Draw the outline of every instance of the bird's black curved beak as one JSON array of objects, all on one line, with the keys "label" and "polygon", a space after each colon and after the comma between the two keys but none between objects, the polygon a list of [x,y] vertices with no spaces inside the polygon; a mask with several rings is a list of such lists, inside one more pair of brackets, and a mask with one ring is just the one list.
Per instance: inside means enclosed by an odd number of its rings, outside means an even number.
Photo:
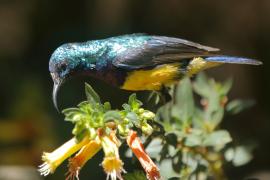
[{"label": "bird's black curved beak", "polygon": [[51,73],[52,78],[54,83],[53,92],[53,101],[54,105],[58,112],[59,112],[59,110],[57,102],[57,98],[58,92],[61,86],[63,81],[57,74],[53,73]]}]

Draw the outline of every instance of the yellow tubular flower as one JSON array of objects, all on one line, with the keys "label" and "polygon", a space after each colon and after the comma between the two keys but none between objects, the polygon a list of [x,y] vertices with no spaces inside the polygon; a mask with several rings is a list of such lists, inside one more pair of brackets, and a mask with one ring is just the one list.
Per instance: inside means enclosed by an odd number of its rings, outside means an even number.
[{"label": "yellow tubular flower", "polygon": [[102,164],[104,170],[107,174],[107,179],[110,178],[113,180],[119,179],[122,180],[121,172],[125,172],[123,168],[124,163],[121,160],[119,156],[119,150],[120,142],[117,138],[114,131],[110,135],[110,136],[105,135],[101,137],[101,142],[105,155]]},{"label": "yellow tubular flower", "polygon": [[66,180],[69,179],[75,179],[75,177],[78,179],[79,172],[80,170],[88,160],[92,158],[101,148],[101,143],[99,139],[97,137],[95,140],[91,140],[89,143],[82,147],[82,149],[72,158],[70,158],[69,163],[69,170],[67,174],[68,174]]},{"label": "yellow tubular flower", "polygon": [[51,153],[49,153],[45,152],[42,157],[42,159],[44,162],[43,164],[39,166],[39,173],[40,171],[41,175],[46,176],[51,173],[53,173],[58,166],[66,159],[76,152],[89,142],[89,138],[87,137],[80,142],[77,142],[75,138],[73,138],[61,146]]}]

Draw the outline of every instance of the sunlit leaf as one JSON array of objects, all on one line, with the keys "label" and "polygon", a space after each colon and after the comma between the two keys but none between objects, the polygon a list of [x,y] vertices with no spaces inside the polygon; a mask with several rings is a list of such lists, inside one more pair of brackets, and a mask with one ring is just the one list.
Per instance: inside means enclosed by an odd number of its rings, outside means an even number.
[{"label": "sunlit leaf", "polygon": [[133,112],[129,112],[126,116],[126,118],[136,125],[136,126],[139,125],[139,120],[137,115],[135,115],[137,114]]},{"label": "sunlit leaf", "polygon": [[232,139],[229,133],[225,130],[217,130],[219,131],[215,131],[207,135],[205,139],[204,140],[203,144],[207,146],[212,146],[219,150],[223,148],[226,144],[232,141]]},{"label": "sunlit leaf", "polygon": [[202,137],[200,135],[190,134],[186,137],[185,141],[185,145],[191,147],[198,146],[202,144]]},{"label": "sunlit leaf", "polygon": [[105,102],[103,106],[105,111],[107,111],[111,110],[111,104],[109,102]]},{"label": "sunlit leaf", "polygon": [[153,139],[150,143],[146,148],[147,149],[145,149],[147,153],[148,153],[150,157],[154,158],[159,159],[160,153],[162,149],[163,146],[162,141],[160,138],[157,138]]},{"label": "sunlit leaf", "polygon": [[135,110],[139,108],[141,105],[142,107],[142,102],[140,101],[136,98],[136,94],[134,92],[133,94],[129,96],[128,104],[130,105],[133,110]]},{"label": "sunlit leaf", "polygon": [[251,162],[252,156],[252,155],[248,148],[247,148],[243,146],[239,146],[235,148],[234,153],[234,157],[232,161],[234,166],[241,166],[247,164],[250,160]]},{"label": "sunlit leaf", "polygon": [[222,84],[222,87],[220,93],[222,95],[227,95],[231,88],[233,83],[233,81],[231,78],[227,80]]},{"label": "sunlit leaf", "polygon": [[187,121],[191,119],[194,113],[194,103],[192,89],[191,83],[189,79],[190,78],[184,78],[177,87],[175,94],[175,104],[172,109],[172,116],[176,117],[184,121]]},{"label": "sunlit leaf", "polygon": [[222,108],[215,108],[217,109],[212,109],[212,112],[210,112],[210,116],[207,117],[210,117],[208,120],[212,126],[213,127],[212,129],[216,128],[220,123],[222,121],[224,114],[224,109]]},{"label": "sunlit leaf", "polygon": [[167,121],[169,124],[171,120],[171,105],[172,104],[168,103],[164,105],[160,108],[158,110],[156,114],[156,119],[160,121]]},{"label": "sunlit leaf", "polygon": [[203,73],[199,73],[196,78],[194,83],[193,84],[194,90],[195,92],[203,97],[209,97],[211,94],[210,86],[206,75]]},{"label": "sunlit leaf", "polygon": [[121,116],[118,111],[112,110],[108,111],[104,114],[104,120],[105,122],[113,120],[120,120],[121,118]]},{"label": "sunlit leaf", "polygon": [[81,109],[83,109],[87,107],[88,105],[89,107],[89,102],[87,101],[82,101],[82,102],[78,104],[78,107]]},{"label": "sunlit leaf", "polygon": [[131,106],[130,105],[125,103],[125,104],[122,105],[123,109],[127,111],[131,111]]},{"label": "sunlit leaf", "polygon": [[178,174],[173,170],[172,165],[172,160],[170,159],[165,159],[167,160],[163,160],[159,165],[160,171],[163,178],[168,179],[174,177],[179,177],[179,174]]},{"label": "sunlit leaf", "polygon": [[74,123],[81,120],[81,119],[85,117],[85,113],[79,109],[77,108],[67,108],[69,109],[65,109],[61,112],[65,115],[65,120],[68,121],[69,121]]},{"label": "sunlit leaf", "polygon": [[227,162],[228,161],[229,162],[233,160],[235,155],[235,150],[232,148],[230,148],[226,150],[224,154],[224,156]]},{"label": "sunlit leaf", "polygon": [[253,100],[234,100],[230,102],[229,102],[226,107],[226,111],[231,114],[237,114],[242,111],[251,107],[255,104],[255,101]]},{"label": "sunlit leaf", "polygon": [[101,103],[100,98],[99,96],[89,84],[85,83],[85,91],[87,99],[89,102],[90,103],[92,104]]}]

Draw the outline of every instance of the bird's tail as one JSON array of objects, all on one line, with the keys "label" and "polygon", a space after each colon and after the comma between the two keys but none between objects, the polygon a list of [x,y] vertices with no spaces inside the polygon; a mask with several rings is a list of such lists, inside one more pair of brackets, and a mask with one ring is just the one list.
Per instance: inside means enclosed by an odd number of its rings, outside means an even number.
[{"label": "bird's tail", "polygon": [[241,57],[227,56],[213,56],[204,58],[206,60],[204,61],[215,62],[224,63],[241,64],[258,65],[260,65],[262,64],[262,62],[257,60],[246,58]]}]

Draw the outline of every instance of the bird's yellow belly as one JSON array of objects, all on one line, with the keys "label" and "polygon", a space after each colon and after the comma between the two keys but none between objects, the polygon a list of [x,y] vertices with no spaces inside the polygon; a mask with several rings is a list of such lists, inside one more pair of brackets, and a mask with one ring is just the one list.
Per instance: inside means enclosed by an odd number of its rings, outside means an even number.
[{"label": "bird's yellow belly", "polygon": [[180,78],[179,67],[179,63],[176,63],[172,64],[162,65],[150,70],[137,70],[129,73],[122,87],[120,88],[127,90],[139,91],[142,90],[159,90],[161,89],[163,85],[169,85],[177,82],[178,81],[176,80]]}]

